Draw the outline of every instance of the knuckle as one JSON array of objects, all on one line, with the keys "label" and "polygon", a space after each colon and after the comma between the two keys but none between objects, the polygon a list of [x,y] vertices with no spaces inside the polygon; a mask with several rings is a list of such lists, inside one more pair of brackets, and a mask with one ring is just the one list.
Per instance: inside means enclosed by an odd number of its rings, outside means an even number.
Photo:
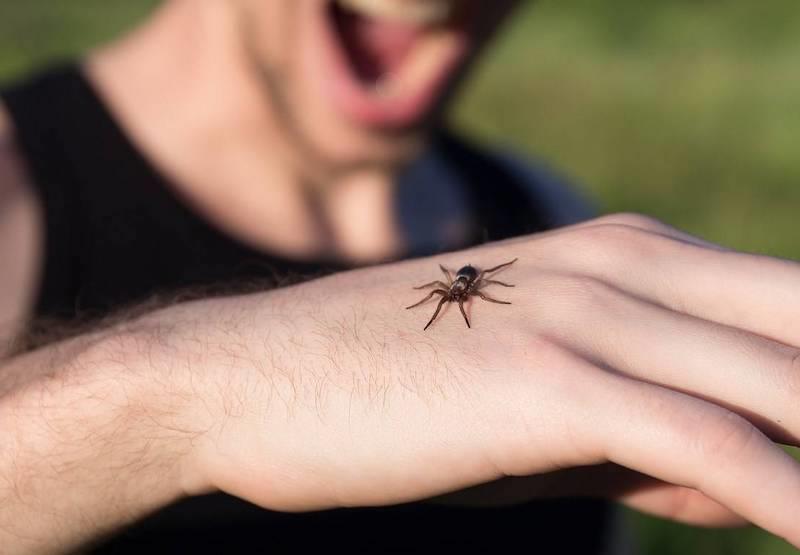
[{"label": "knuckle", "polygon": [[560,284],[565,291],[575,297],[593,300],[603,298],[609,294],[611,287],[604,282],[596,277],[583,275],[578,275],[574,276],[570,276],[566,279],[562,280]]},{"label": "knuckle", "polygon": [[700,454],[704,459],[710,459],[714,464],[739,458],[750,450],[753,442],[757,440],[758,431],[748,420],[733,412],[722,408],[718,413],[708,419],[703,426],[704,431],[697,443]]},{"label": "knuckle", "polygon": [[689,251],[696,248],[678,241],[667,234],[620,223],[605,223],[584,228],[579,231],[580,237],[576,239],[575,244],[579,248],[583,261],[604,273],[617,274],[642,265],[646,261],[656,262],[676,256],[685,257]]},{"label": "knuckle", "polygon": [[689,488],[676,488],[669,499],[669,503],[665,511],[665,516],[673,520],[680,520],[690,513],[693,496],[696,490]]},{"label": "knuckle", "polygon": [[612,286],[602,280],[592,276],[582,275],[561,275],[552,285],[553,290],[543,297],[556,305],[550,307],[555,312],[564,311],[585,315],[593,314],[598,308],[607,308],[619,297],[619,292]]},{"label": "knuckle", "polygon": [[784,384],[792,397],[796,398],[796,396],[800,395],[800,349],[791,348],[785,356],[784,368],[785,368]]},{"label": "knuckle", "polygon": [[621,225],[640,229],[648,231],[661,232],[666,230],[667,226],[660,221],[652,217],[637,213],[629,212],[622,212],[599,217],[593,221],[603,224]]},{"label": "knuckle", "polygon": [[568,359],[568,352],[556,341],[545,334],[533,332],[527,339],[526,343],[531,350],[536,353],[536,361],[546,366],[554,364],[561,364]]},{"label": "knuckle", "polygon": [[580,232],[580,240],[589,247],[587,254],[593,257],[593,263],[617,264],[621,261],[643,253],[652,250],[652,241],[653,235],[639,228],[617,223],[605,223],[583,228]]}]

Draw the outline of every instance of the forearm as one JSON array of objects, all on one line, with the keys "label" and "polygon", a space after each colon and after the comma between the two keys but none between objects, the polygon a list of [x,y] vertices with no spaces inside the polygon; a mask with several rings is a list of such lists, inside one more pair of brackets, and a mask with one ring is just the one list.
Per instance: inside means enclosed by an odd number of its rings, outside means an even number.
[{"label": "forearm", "polygon": [[[0,544],[2,553],[66,553],[111,534],[183,496],[215,491],[221,485],[207,465],[197,464],[197,452],[223,453],[229,440],[236,442],[245,435],[231,432],[248,415],[264,405],[272,395],[285,397],[290,412],[307,402],[293,395],[330,369],[314,366],[316,348],[305,354],[309,320],[326,333],[348,323],[345,317],[323,326],[312,314],[312,304],[318,311],[329,292],[311,284],[260,294],[179,304],[123,321],[119,325],[52,345],[0,363]],[[238,461],[214,456],[234,476],[242,470]],[[281,429],[279,418],[263,432]],[[254,394],[250,409],[243,404],[248,394]],[[255,393],[268,384],[263,396]],[[303,359],[303,369],[293,367]]]},{"label": "forearm", "polygon": [[82,337],[7,361],[0,368],[0,541],[3,553],[69,553],[179,498],[183,494],[182,466],[191,433],[176,426],[179,409],[172,387],[137,362],[148,340],[142,337],[107,334],[100,337]]},{"label": "forearm", "polygon": [[[241,411],[251,412],[241,405],[244,391],[270,383],[271,393],[293,395],[293,389],[306,381],[301,370],[275,362],[298,361],[305,347],[292,342],[303,337],[297,328],[310,318],[309,298],[317,309],[329,292],[310,285],[243,297],[201,301],[175,305],[128,320],[116,326],[61,342],[0,363],[0,544],[2,553],[66,553],[112,533],[183,496],[213,491],[219,485],[202,474],[195,463],[198,444],[216,454],[218,436]],[[235,462],[229,460],[232,474],[240,471]],[[257,408],[265,402],[258,397],[251,400]]]}]

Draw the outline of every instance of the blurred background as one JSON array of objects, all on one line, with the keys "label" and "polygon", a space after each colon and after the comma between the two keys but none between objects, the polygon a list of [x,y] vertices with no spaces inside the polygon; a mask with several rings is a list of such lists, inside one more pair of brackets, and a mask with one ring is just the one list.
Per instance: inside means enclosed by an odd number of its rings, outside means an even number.
[{"label": "blurred background", "polygon": [[[525,4],[479,66],[452,113],[453,123],[479,138],[509,146],[540,159],[578,184],[602,212],[634,211],[652,215],[701,237],[738,249],[800,259],[800,236],[797,232],[800,201],[800,4],[797,0],[542,0]],[[0,0],[0,81],[7,81],[51,60],[75,54],[112,37],[147,14],[159,0]],[[631,512],[627,516],[635,526],[643,552],[648,555],[688,554],[769,555],[797,553],[783,542],[759,530],[705,530],[673,524]]]}]

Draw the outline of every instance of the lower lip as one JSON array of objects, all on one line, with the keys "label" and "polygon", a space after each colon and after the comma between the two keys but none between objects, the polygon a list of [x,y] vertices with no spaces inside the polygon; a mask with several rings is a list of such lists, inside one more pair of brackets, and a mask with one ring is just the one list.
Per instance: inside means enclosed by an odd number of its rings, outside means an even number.
[{"label": "lower lip", "polygon": [[366,127],[389,129],[401,129],[415,126],[429,113],[444,90],[453,74],[468,52],[468,33],[454,31],[454,41],[438,61],[438,66],[421,80],[413,83],[401,83],[404,90],[400,93],[393,92],[389,95],[383,95],[375,88],[358,80],[328,13],[326,6],[318,20],[317,35],[320,39],[318,43],[320,67],[315,68],[319,71],[323,95],[329,98],[337,110],[349,120]]}]

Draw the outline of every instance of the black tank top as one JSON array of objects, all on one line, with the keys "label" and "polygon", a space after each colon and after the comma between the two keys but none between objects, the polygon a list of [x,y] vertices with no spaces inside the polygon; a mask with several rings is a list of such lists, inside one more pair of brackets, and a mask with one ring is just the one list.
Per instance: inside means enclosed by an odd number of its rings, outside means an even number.
[{"label": "black tank top", "polygon": [[[16,138],[44,208],[46,227],[45,267],[36,309],[37,316],[71,318],[96,315],[161,294],[199,285],[212,292],[216,286],[251,281],[276,285],[346,268],[329,262],[299,263],[253,250],[216,229],[181,202],[171,186],[134,147],[75,64],[69,63],[50,68],[0,93],[15,126]],[[140,553],[145,549],[174,553],[244,553],[316,550],[354,552],[477,552],[602,553],[608,539],[610,504],[597,500],[560,500],[536,501],[513,507],[486,509],[448,508],[416,503],[380,508],[344,509],[302,514],[285,514],[263,510],[221,493],[182,501],[153,515],[98,548],[96,553]],[[501,239],[552,227],[553,222],[527,184],[520,183],[518,175],[476,147],[446,132],[437,132],[431,147],[432,156],[458,177],[478,219],[469,244]]]}]

